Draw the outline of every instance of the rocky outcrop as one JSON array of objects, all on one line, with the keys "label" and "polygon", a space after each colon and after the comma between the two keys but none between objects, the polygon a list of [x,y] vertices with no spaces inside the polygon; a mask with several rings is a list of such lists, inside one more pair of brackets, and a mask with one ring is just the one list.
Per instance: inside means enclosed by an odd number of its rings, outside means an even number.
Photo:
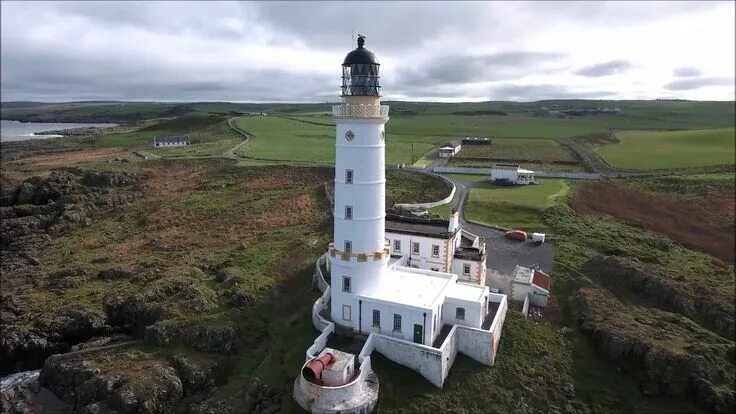
[{"label": "rocky outcrop", "polygon": [[694,320],[728,338],[734,338],[735,315],[733,303],[727,303],[720,301],[707,292],[697,292],[673,278],[668,276],[655,266],[643,263],[633,259],[615,256],[604,256],[600,255],[592,258],[584,264],[581,270],[584,274],[594,279],[614,291],[623,288],[629,292],[664,309],[678,313]]},{"label": "rocky outcrop", "polygon": [[[717,413],[732,413],[736,408],[734,401],[736,393],[720,384],[728,377],[723,370],[732,370],[733,366],[721,366],[734,356],[734,344],[701,328],[684,317],[655,310],[641,310],[636,313],[601,288],[586,287],[578,290],[574,298],[582,330],[593,338],[600,354],[612,360],[632,361],[641,367],[643,375],[640,385],[642,392],[647,395],[684,397],[694,395],[697,402],[704,407]],[[695,346],[685,346],[680,343],[686,334],[675,330],[679,329],[697,335],[693,341],[700,342]],[[701,332],[693,332],[699,328]]]},{"label": "rocky outcrop", "polygon": [[281,396],[277,391],[269,387],[256,378],[251,380],[245,387],[241,386],[235,387],[228,386],[216,395],[200,403],[191,405],[188,412],[191,414],[232,414],[241,413],[272,414],[280,412],[281,406]]},{"label": "rocky outcrop", "polygon": [[182,344],[201,351],[222,354],[228,354],[237,349],[237,325],[213,317],[192,321],[180,321],[168,320],[160,322],[146,328],[145,335],[145,342],[150,345],[163,346],[169,346],[173,344]]},{"label": "rocky outcrop", "polygon": [[216,380],[222,369],[219,364],[213,361],[186,355],[178,355],[174,358],[173,365],[182,382],[185,395],[191,395],[212,390],[216,385]]},{"label": "rocky outcrop", "polygon": [[174,368],[163,361],[152,359],[141,352],[115,350],[53,356],[47,359],[40,373],[39,382],[76,410],[83,412],[156,413],[172,413],[183,396],[183,386]]},{"label": "rocky outcrop", "polygon": [[35,414],[43,412],[43,408],[35,399],[36,394],[40,391],[40,385],[37,380],[38,371],[24,373],[14,374],[0,380],[0,412],[8,414]]}]

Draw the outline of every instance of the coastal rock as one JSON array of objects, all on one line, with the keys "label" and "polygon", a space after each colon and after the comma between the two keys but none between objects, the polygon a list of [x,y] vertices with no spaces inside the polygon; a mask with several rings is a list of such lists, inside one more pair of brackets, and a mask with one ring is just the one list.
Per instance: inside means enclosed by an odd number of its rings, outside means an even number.
[{"label": "coastal rock", "polygon": [[218,364],[215,362],[201,358],[197,358],[185,355],[179,355],[174,358],[173,365],[182,382],[185,395],[192,395],[201,392],[210,390],[215,387],[215,379],[220,368]]},{"label": "coastal rock", "polygon": [[133,274],[131,269],[115,267],[103,270],[99,272],[99,278],[108,280],[117,279],[125,279],[130,278]]},{"label": "coastal rock", "polygon": [[200,403],[189,406],[189,414],[222,414],[251,413],[264,414],[278,412],[280,408],[281,404],[280,394],[275,390],[262,383],[258,378],[254,378],[245,386],[238,385],[237,387],[227,385],[222,392],[218,392],[216,396],[211,397],[205,400]]},{"label": "coastal rock", "polygon": [[634,259],[615,256],[609,256],[599,255],[592,258],[583,265],[581,272],[614,289],[623,287],[649,301],[654,301],[661,307],[699,321],[710,328],[727,337],[733,338],[736,320],[733,303],[723,303],[705,292],[695,293],[684,287],[673,278],[666,275],[656,266],[643,263]]},{"label": "coastal rock", "polygon": [[159,322],[145,329],[145,342],[150,345],[163,346],[180,343],[201,351],[222,354],[228,354],[237,348],[237,328],[234,324],[212,318],[203,318],[197,321],[178,321],[168,320]]},{"label": "coastal rock", "polygon": [[53,356],[46,361],[39,377],[40,384],[48,388],[76,410],[87,410],[87,412],[101,412],[107,407],[122,413],[172,413],[183,396],[183,386],[173,367],[163,361],[151,359],[143,354],[135,351],[108,350],[95,352]]}]

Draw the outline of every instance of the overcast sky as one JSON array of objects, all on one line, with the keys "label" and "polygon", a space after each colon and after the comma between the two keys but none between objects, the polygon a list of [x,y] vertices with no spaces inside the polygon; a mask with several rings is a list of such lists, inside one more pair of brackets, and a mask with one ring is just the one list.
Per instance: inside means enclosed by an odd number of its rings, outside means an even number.
[{"label": "overcast sky", "polygon": [[452,101],[508,100],[527,101],[554,98],[647,99],[666,98],[733,100],[735,67],[735,2],[536,2],[401,2],[255,2],[247,3],[185,2],[0,2],[1,11],[1,100],[156,100],[167,101],[320,102],[338,100],[342,57],[352,48],[351,30],[366,35],[366,47],[377,54],[380,63],[384,99]]}]

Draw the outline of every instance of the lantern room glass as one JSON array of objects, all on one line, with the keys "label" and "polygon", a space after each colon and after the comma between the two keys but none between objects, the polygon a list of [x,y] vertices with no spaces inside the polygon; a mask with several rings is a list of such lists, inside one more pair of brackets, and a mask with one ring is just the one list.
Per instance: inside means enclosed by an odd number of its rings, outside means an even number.
[{"label": "lantern room glass", "polygon": [[354,64],[343,64],[342,87],[342,96],[379,96],[379,90],[380,86],[379,81],[379,64],[375,63],[358,63]]}]

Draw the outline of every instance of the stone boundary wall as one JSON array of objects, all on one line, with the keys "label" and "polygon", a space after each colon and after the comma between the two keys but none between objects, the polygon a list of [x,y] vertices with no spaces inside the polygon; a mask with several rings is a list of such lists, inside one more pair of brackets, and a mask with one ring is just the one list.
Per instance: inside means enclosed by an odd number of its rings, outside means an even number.
[{"label": "stone boundary wall", "polygon": [[419,344],[381,334],[371,333],[374,349],[392,361],[407,367],[417,372],[438,388],[442,388],[444,382],[457,354],[457,338],[455,334],[457,326],[453,327],[440,348]]},{"label": "stone boundary wall", "polygon": [[[556,172],[534,171],[535,177],[544,178],[558,178],[580,180],[601,180],[601,174],[597,173],[569,172]],[[469,167],[435,167],[431,170],[435,173],[469,174],[480,175],[488,175],[490,178],[491,168]]]},{"label": "stone boundary wall", "polygon": [[330,300],[330,287],[323,275],[321,269],[321,264],[325,263],[327,259],[327,253],[324,253],[316,262],[313,277],[313,285],[323,293],[314,303],[312,307],[312,320],[313,324],[317,330],[322,331],[329,325],[333,324],[333,332],[334,330],[334,324],[322,317],[320,313],[327,308]]},{"label": "stone boundary wall", "polygon": [[408,167],[401,169],[415,173],[427,175],[441,179],[451,190],[449,196],[439,201],[426,203],[398,203],[393,206],[397,208],[410,209],[428,209],[450,203],[455,196],[456,188],[455,184],[450,180],[440,175],[421,169]]}]

